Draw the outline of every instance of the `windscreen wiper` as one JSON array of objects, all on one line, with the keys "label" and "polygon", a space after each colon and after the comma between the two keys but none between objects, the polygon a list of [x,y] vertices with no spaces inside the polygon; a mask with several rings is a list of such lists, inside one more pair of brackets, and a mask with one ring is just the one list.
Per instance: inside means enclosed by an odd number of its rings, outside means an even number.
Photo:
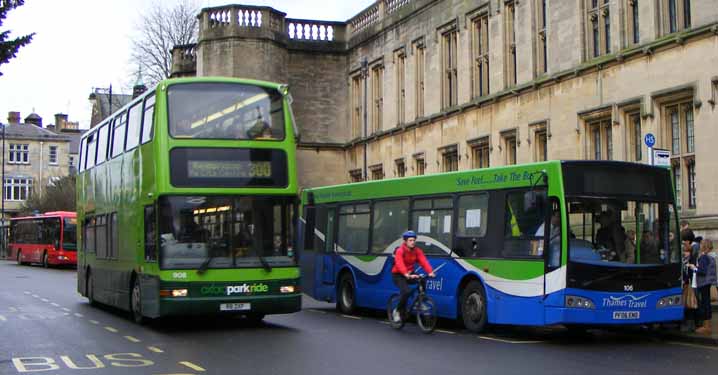
[{"label": "windscreen wiper", "polygon": [[257,255],[262,265],[267,272],[270,272],[272,269],[269,263],[266,259],[265,257],[260,254]]},{"label": "windscreen wiper", "polygon": [[209,254],[202,264],[199,267],[196,272],[197,274],[202,275],[208,269],[209,265],[214,257],[216,257],[210,254]]}]

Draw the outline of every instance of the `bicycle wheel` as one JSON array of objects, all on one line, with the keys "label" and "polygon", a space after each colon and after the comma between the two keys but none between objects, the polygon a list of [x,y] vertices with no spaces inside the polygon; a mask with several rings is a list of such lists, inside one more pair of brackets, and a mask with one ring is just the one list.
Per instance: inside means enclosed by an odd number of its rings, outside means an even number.
[{"label": "bicycle wheel", "polygon": [[395,329],[401,329],[404,325],[404,321],[401,317],[399,312],[397,311],[397,307],[399,303],[399,295],[396,294],[391,296],[388,302],[387,307],[387,316],[391,327]]},{"label": "bicycle wheel", "polygon": [[420,295],[415,303],[415,308],[417,320],[418,325],[424,333],[431,333],[435,329],[437,321],[436,311],[436,307],[435,303],[431,297],[424,295]]}]

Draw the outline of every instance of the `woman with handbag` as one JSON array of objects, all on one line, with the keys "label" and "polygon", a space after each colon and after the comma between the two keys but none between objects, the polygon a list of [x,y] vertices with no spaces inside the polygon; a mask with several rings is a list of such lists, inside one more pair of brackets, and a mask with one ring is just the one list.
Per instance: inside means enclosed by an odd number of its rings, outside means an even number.
[{"label": "woman with handbag", "polygon": [[698,306],[696,295],[692,285],[695,273],[692,267],[695,263],[695,259],[692,254],[691,242],[683,240],[683,256],[682,260],[683,270],[682,274],[683,280],[683,290],[684,314],[684,322],[681,329],[684,331],[694,331],[696,324],[696,310]]},{"label": "woman with handbag", "polygon": [[710,288],[716,281],[716,268],[714,260],[709,254],[713,250],[711,241],[707,239],[701,242],[700,249],[700,256],[698,257],[696,265],[689,265],[696,273],[697,277],[698,301],[697,318],[701,319],[703,323],[696,331],[696,333],[710,335],[712,331],[711,321],[712,315],[710,297]]}]

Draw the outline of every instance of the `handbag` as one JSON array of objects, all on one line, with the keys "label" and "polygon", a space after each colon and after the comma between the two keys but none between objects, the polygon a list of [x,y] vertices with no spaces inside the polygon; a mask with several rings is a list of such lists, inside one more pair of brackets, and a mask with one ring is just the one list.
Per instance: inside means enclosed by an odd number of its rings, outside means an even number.
[{"label": "handbag", "polygon": [[684,307],[687,309],[697,309],[698,303],[696,295],[692,287],[688,284],[683,286],[682,296],[684,303]]}]

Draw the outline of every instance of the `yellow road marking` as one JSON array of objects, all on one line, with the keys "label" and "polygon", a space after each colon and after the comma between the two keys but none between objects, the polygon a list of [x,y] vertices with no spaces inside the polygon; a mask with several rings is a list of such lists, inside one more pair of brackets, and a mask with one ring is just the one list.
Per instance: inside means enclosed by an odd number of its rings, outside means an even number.
[{"label": "yellow road marking", "polygon": [[2,315],[0,315],[0,321],[7,321],[7,319]]},{"label": "yellow road marking", "polygon": [[114,328],[109,326],[105,326],[104,328],[109,331],[115,333],[119,332],[118,331],[118,330]]},{"label": "yellow road marking", "polygon": [[54,303],[51,303],[52,306],[59,307],[60,305],[56,303],[52,302]]},{"label": "yellow road marking", "polygon": [[449,334],[456,334],[456,332],[445,330],[435,329],[435,332],[437,332]]},{"label": "yellow road marking", "polygon": [[355,316],[347,315],[342,314],[341,316],[346,318],[358,320],[360,320],[363,318]]},{"label": "yellow road marking", "polygon": [[199,372],[203,372],[207,371],[203,368],[190,362],[186,361],[181,361],[183,362],[179,362],[179,364],[183,365],[192,369]]},{"label": "yellow road marking", "polygon": [[485,336],[477,336],[481,339],[492,341],[494,341],[511,344],[532,344],[541,343],[545,341],[537,341],[539,340],[533,341],[518,341],[508,340],[496,338]]},{"label": "yellow road marking", "polygon": [[130,341],[136,343],[138,343],[142,341],[132,336],[125,336],[123,337]]},{"label": "yellow road marking", "polygon": [[159,348],[152,346],[148,346],[150,347],[146,347],[151,351],[157,353],[164,353],[162,352],[164,351]]},{"label": "yellow road marking", "polygon": [[696,348],[712,350],[718,350],[718,347],[704,346],[705,345],[686,343],[669,341],[668,343],[674,345],[678,345]]},{"label": "yellow road marking", "polygon": [[96,324],[99,324],[99,322],[95,320],[89,320],[90,323],[98,325]]},{"label": "yellow road marking", "polygon": [[79,318],[81,318],[85,316],[79,313],[74,313],[75,316]]}]

